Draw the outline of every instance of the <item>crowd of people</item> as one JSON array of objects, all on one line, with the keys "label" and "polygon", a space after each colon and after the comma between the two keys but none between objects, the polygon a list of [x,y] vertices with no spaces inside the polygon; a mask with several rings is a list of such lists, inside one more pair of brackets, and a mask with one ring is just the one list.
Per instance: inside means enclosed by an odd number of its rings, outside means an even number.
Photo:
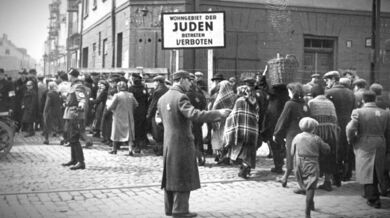
[{"label": "crowd of people", "polygon": [[[379,196],[389,194],[390,118],[390,103],[380,84],[374,83],[369,86],[366,81],[349,72],[341,76],[338,71],[330,71],[323,75],[313,74],[310,83],[269,84],[266,78],[267,69],[260,75],[250,73],[242,74],[240,78],[225,79],[219,72],[212,77],[213,87],[209,93],[201,72],[192,73],[181,71],[172,74],[172,82],[162,75],[155,76],[153,91],[146,87],[140,74],[133,74],[127,79],[121,75],[115,74],[105,77],[97,73],[82,76],[75,68],[66,73],[61,71],[53,80],[36,75],[36,70],[22,71],[19,78],[13,81],[6,78],[4,71],[0,68],[1,100],[7,103],[0,105],[12,112],[12,116],[17,123],[16,131],[25,131],[25,137],[33,136],[38,128],[44,132],[44,144],[49,144],[50,135],[62,134],[61,144],[71,146],[71,160],[63,165],[75,170],[86,168],[79,139],[84,140],[87,148],[93,146],[93,139],[87,136],[86,130],[112,148],[109,153],[116,155],[121,146],[128,146],[128,155],[132,156],[141,152],[150,144],[147,134],[151,134],[155,142],[153,148],[155,155],[164,155],[164,169],[162,186],[165,190],[166,214],[177,213],[191,215],[188,211],[189,192],[200,187],[197,165],[205,165],[205,155],[214,155],[216,164],[234,164],[239,166],[238,176],[247,179],[256,165],[256,151],[262,144],[267,144],[274,162],[271,172],[283,175],[276,178],[285,188],[291,173],[295,172],[299,187],[293,192],[307,195],[306,215],[310,218],[310,211],[314,209],[313,192],[317,188],[332,192],[332,186],[340,187],[343,181],[350,181],[355,169],[357,181],[364,185],[364,195],[369,206],[381,208]],[[188,203],[177,207],[178,211],[172,211],[175,198]],[[318,177],[324,177],[324,183],[317,187]],[[207,133],[202,127],[207,124]]]}]

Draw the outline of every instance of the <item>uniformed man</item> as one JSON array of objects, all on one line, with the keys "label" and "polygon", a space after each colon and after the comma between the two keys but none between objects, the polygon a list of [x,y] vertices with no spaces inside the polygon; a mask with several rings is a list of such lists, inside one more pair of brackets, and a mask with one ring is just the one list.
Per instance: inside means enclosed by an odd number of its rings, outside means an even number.
[{"label": "uniformed man", "polygon": [[69,141],[71,149],[71,159],[68,163],[63,163],[62,166],[72,166],[70,169],[72,170],[85,169],[85,165],[83,151],[79,140],[82,133],[82,129],[85,116],[84,111],[86,103],[86,93],[85,88],[82,83],[82,81],[78,80],[79,72],[78,70],[71,68],[69,72],[69,79],[72,83],[70,91],[68,92],[65,104],[64,119],[66,123],[65,126],[65,130],[67,133],[67,137]]},{"label": "uniformed man", "polygon": [[176,217],[194,217],[198,214],[189,212],[189,200],[190,192],[200,188],[200,182],[198,169],[196,161],[196,149],[194,143],[194,137],[191,130],[192,121],[203,122],[211,122],[216,121],[223,117],[227,117],[230,111],[226,109],[207,111],[202,111],[194,108],[185,92],[189,90],[191,85],[189,78],[189,73],[185,71],[180,71],[173,74],[174,83],[170,90],[159,99],[158,104],[158,112],[161,117],[164,128],[164,142],[163,161],[164,165],[162,181],[162,185],[165,195],[165,211],[166,215]]},{"label": "uniformed man", "polygon": [[15,95],[15,91],[14,91],[12,83],[6,79],[4,69],[0,68],[0,112],[10,112],[10,114],[12,114],[14,105],[13,104],[14,99]]}]

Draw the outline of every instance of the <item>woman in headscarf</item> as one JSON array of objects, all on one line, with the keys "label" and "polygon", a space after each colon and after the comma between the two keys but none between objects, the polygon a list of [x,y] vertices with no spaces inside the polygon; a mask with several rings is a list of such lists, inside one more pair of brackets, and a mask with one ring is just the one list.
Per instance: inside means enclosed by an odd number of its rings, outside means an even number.
[{"label": "woman in headscarf", "polygon": [[[213,105],[212,110],[225,109],[232,109],[234,106],[235,101],[237,97],[236,96],[233,91],[232,86],[230,82],[226,80],[219,82],[219,90],[215,101]],[[226,119],[221,119],[220,121],[212,123],[212,137],[211,141],[214,153],[218,156],[216,156],[216,161],[218,162],[221,157],[221,153],[220,150],[222,149],[224,142],[223,143],[223,138],[225,123]]]},{"label": "woman in headscarf", "polygon": [[95,105],[95,116],[92,125],[94,132],[94,137],[100,137],[101,127],[102,118],[104,109],[105,107],[108,94],[108,90],[109,86],[108,82],[104,80],[100,80],[98,83],[98,87],[97,96],[95,100],[91,100],[90,103],[94,105]]},{"label": "woman in headscarf", "polygon": [[310,109],[311,117],[318,121],[319,124],[314,133],[322,138],[330,147],[330,154],[320,154],[320,169],[321,175],[325,175],[324,183],[317,188],[322,189],[329,191],[333,190],[332,189],[331,182],[331,177],[337,173],[336,151],[336,147],[339,135],[340,129],[339,130],[335,107],[332,101],[325,97],[324,92],[324,88],[319,85],[314,85],[311,90],[313,98],[308,104]]},{"label": "woman in headscarf", "polygon": [[278,143],[282,144],[285,138],[286,144],[286,170],[282,178],[277,177],[277,181],[281,182],[283,187],[286,187],[289,175],[292,173],[293,168],[293,164],[291,152],[291,143],[294,137],[301,131],[298,125],[299,121],[301,118],[309,115],[309,109],[304,100],[304,94],[303,87],[301,83],[293,82],[295,83],[288,83],[287,87],[289,94],[290,100],[286,102],[282,112],[276,124],[273,136],[273,140]]},{"label": "woman in headscarf", "polygon": [[238,87],[238,94],[241,95],[236,101],[232,111],[226,120],[224,136],[225,143],[225,148],[227,151],[227,155],[231,160],[241,164],[238,176],[246,179],[249,176],[251,168],[255,168],[257,143],[259,131],[258,118],[259,106],[257,102],[254,87],[246,86]]}]

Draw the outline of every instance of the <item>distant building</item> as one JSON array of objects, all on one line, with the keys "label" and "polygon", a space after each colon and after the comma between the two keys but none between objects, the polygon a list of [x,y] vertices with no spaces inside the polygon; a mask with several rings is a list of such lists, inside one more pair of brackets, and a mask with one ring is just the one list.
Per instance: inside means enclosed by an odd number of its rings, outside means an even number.
[{"label": "distant building", "polygon": [[[175,58],[172,50],[162,50],[161,21],[161,13],[168,12],[182,12],[225,11],[225,22],[226,48],[214,49],[213,59],[214,63],[214,73],[219,72],[223,73],[225,78],[232,76],[238,77],[241,72],[254,71],[261,71],[269,60],[276,57],[278,53],[284,56],[288,54],[294,55],[300,64],[297,74],[293,76],[298,81],[307,82],[310,78],[310,74],[317,73],[322,74],[330,70],[337,70],[354,69],[362,78],[369,79],[370,65],[372,60],[371,41],[371,19],[372,1],[362,0],[329,0],[325,1],[313,0],[288,1],[282,0],[130,0],[79,0],[79,20],[81,28],[81,68],[124,68],[141,66],[150,68],[157,67],[168,67],[172,72]],[[386,87],[390,87],[390,78],[387,71],[390,67],[390,1],[381,1],[381,14],[380,51],[378,59],[380,63],[379,69],[376,73],[376,79]],[[207,72],[207,49],[184,49],[179,51],[179,68],[194,71]]]},{"label": "distant building", "polygon": [[3,34],[2,38],[0,38],[0,68],[4,68],[6,74],[15,78],[22,69],[27,69],[35,68],[36,66],[36,61],[30,57],[27,53],[27,50],[23,48],[19,48],[11,42],[8,38],[6,34]]}]

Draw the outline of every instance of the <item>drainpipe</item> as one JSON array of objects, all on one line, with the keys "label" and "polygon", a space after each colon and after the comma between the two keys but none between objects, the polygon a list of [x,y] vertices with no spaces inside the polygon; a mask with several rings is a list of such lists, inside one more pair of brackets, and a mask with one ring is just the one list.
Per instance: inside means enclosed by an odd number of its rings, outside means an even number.
[{"label": "drainpipe", "polygon": [[80,19],[80,35],[79,52],[79,68],[82,68],[82,63],[83,55],[82,51],[83,41],[83,28],[84,12],[84,0],[81,0],[81,16],[82,17],[78,16]]},{"label": "drainpipe", "polygon": [[[193,11],[195,12],[199,11],[200,4],[200,0],[193,0]],[[196,54],[196,49],[192,49],[193,65],[192,69],[193,68],[195,71],[196,67],[196,59],[197,61]]]},{"label": "drainpipe", "polygon": [[380,16],[381,0],[373,0],[372,9],[372,38],[371,36],[372,42],[372,46],[371,50],[372,52],[372,56],[370,72],[370,83],[372,83],[376,82],[376,75],[379,75],[379,60],[380,40]]},{"label": "drainpipe", "polygon": [[116,29],[116,12],[115,14],[116,8],[116,1],[114,0],[112,0],[111,21],[112,21],[111,27],[112,25],[112,62],[111,67],[114,68],[115,68],[115,47]]}]

